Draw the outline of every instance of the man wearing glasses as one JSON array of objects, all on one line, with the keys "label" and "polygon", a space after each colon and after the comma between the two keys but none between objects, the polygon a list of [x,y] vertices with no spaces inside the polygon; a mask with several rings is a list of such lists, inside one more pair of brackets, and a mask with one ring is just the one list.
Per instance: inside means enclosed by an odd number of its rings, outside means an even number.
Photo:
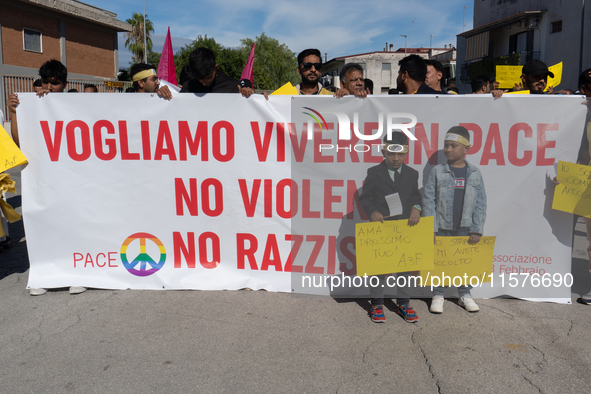
[{"label": "man wearing glasses", "polygon": [[130,72],[132,77],[133,87],[136,93],[156,93],[160,96],[168,100],[172,99],[172,94],[167,86],[160,87],[160,81],[153,65],[141,63],[132,65]]},{"label": "man wearing glasses", "polygon": [[322,65],[321,52],[317,49],[307,49],[298,54],[298,66],[297,71],[303,81],[295,86],[300,95],[333,95],[334,93],[329,91],[323,87],[321,83],[319,82]]}]

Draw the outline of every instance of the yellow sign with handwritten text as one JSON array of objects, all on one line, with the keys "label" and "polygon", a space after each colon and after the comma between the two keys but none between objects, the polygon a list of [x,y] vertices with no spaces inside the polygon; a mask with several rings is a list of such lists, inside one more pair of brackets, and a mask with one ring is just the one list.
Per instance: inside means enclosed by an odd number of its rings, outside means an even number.
[{"label": "yellow sign with handwritten text", "polygon": [[26,158],[3,127],[0,124],[0,172],[5,171],[9,169],[25,163],[26,162]]},{"label": "yellow sign with handwritten text", "polygon": [[496,65],[496,81],[500,82],[499,89],[512,89],[515,83],[520,83],[521,81],[522,70],[523,66],[516,66]]},{"label": "yellow sign with handwritten text", "polygon": [[356,262],[358,276],[384,274],[432,269],[434,267],[433,258],[434,254],[433,237],[434,217],[423,217],[417,225],[410,227],[407,220],[360,223],[356,224]]},{"label": "yellow sign with handwritten text", "polygon": [[420,274],[422,286],[458,286],[490,282],[491,278],[494,247],[496,237],[481,237],[477,244],[468,244],[469,237],[443,237],[437,236],[435,243],[435,248],[434,269],[430,270],[422,270]]},{"label": "yellow sign with handwritten text", "polygon": [[[515,83],[521,84],[522,82],[521,78],[523,66],[522,65],[516,66],[510,66],[496,65],[496,81],[500,82],[499,87],[501,89],[510,89],[514,88]],[[551,86],[555,88],[561,83],[561,81],[563,66],[562,62],[561,62],[552,66],[548,67],[549,71],[553,73],[554,77],[552,79],[549,75],[545,91]],[[522,89],[527,89],[524,85]]]},{"label": "yellow sign with handwritten text", "polygon": [[580,165],[562,161],[558,162],[557,180],[561,182],[555,187],[552,208],[558,210],[586,217],[591,218],[591,166]]}]

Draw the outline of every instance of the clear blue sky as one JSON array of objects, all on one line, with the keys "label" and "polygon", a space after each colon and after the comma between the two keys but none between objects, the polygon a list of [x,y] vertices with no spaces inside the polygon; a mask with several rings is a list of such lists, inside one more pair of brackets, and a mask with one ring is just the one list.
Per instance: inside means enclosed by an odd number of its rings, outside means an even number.
[{"label": "clear blue sky", "polygon": [[[296,53],[311,47],[318,48],[323,54],[328,52],[328,59],[341,56],[383,50],[387,42],[393,44],[395,49],[405,47],[404,38],[401,34],[407,35],[407,47],[430,47],[430,35],[436,36],[432,39],[433,48],[456,43],[456,35],[463,31],[464,5],[469,6],[465,11],[465,30],[472,29],[473,13],[473,0],[396,0],[366,1],[334,0],[303,0],[299,1],[277,0],[271,2],[267,0],[180,0],[168,1],[146,0],[146,14],[155,26],[153,51],[161,52],[168,26],[170,26],[174,50],[176,51],[200,35],[207,35],[228,48],[240,46],[240,39],[254,38],[262,33],[283,43]],[[143,12],[143,0],[84,0],[89,4],[117,13],[118,19],[124,21],[132,16],[133,12]],[[127,67],[132,55],[124,46],[125,37],[120,33],[120,66]]]}]

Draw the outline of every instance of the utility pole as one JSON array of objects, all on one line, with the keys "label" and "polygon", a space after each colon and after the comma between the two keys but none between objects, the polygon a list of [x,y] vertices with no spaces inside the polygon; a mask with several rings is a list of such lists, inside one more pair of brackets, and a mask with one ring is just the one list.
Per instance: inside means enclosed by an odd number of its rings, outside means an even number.
[{"label": "utility pole", "polygon": [[584,39],[584,33],[585,11],[585,0],[582,0],[581,24],[581,34],[580,43],[579,64],[579,74],[581,74],[583,70],[583,61]]},{"label": "utility pole", "polygon": [[469,6],[468,5],[464,5],[463,16],[463,30],[464,32],[466,27],[465,20],[465,12],[467,8],[468,10]]},{"label": "utility pole", "polygon": [[405,58],[407,54],[407,35],[399,35],[405,38]]},{"label": "utility pole", "polygon": [[435,36],[431,34],[430,37],[430,56],[429,56],[431,59],[433,51],[432,44],[432,38],[435,38]]}]

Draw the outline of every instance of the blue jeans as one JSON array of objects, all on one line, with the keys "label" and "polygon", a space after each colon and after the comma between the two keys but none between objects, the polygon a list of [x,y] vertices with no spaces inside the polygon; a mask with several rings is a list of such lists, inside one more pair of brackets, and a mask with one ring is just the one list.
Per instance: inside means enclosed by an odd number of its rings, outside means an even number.
[{"label": "blue jeans", "polygon": [[[438,236],[469,236],[469,228],[463,227],[456,230],[445,230],[441,229],[435,234]],[[469,286],[462,286],[458,287],[459,297],[463,297],[470,294],[472,286],[468,285]],[[448,287],[433,287],[433,296],[439,296],[443,298],[445,291]]]}]

